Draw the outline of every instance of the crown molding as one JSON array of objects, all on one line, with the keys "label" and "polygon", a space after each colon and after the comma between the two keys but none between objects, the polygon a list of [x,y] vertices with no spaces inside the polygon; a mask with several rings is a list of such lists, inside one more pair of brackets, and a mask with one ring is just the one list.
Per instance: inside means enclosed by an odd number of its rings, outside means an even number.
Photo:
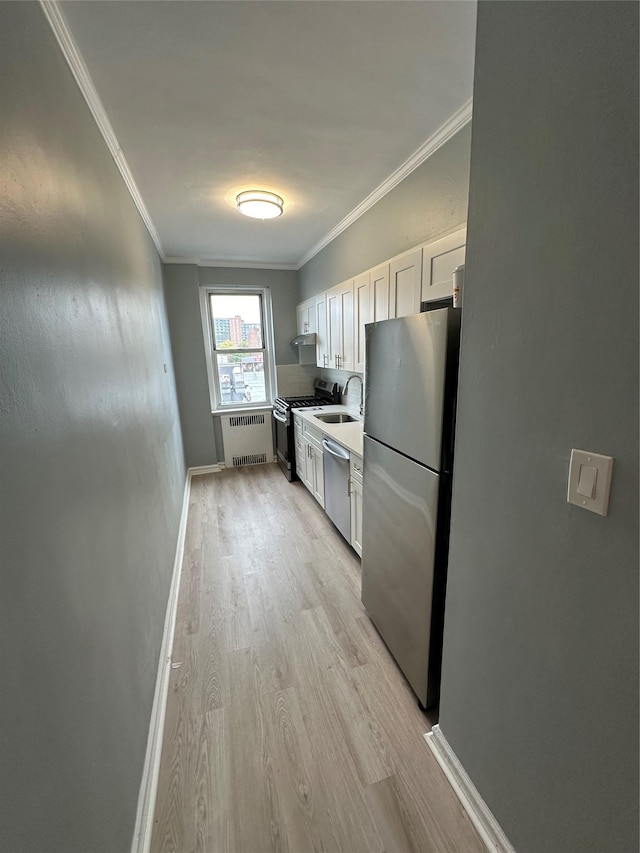
[{"label": "crown molding", "polygon": [[279,270],[298,270],[298,264],[290,264],[261,262],[231,261],[206,259],[191,257],[168,256],[162,260],[167,264],[189,264],[201,267],[234,268]]},{"label": "crown molding", "polygon": [[457,111],[432,135],[397,169],[300,259],[297,265],[298,270],[386,195],[433,154],[437,150],[472,119],[472,99],[470,99]]},{"label": "crown molding", "polygon": [[57,0],[40,0],[40,5],[85,100],[102,135],[161,258],[164,259],[164,253],[159,235],[138,189],[132,174],[90,75],[61,10]]}]

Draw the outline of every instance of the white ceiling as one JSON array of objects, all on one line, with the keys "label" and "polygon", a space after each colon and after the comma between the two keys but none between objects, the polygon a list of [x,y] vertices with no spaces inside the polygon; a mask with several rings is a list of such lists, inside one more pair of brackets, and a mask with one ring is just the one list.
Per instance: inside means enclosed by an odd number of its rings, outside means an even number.
[{"label": "white ceiling", "polygon": [[[351,221],[368,206],[358,207],[373,192],[375,200],[425,157],[430,149],[469,118],[472,89],[476,4],[462,0],[393,0],[268,2],[264,0],[110,2],[77,0],[58,4],[103,105],[127,164],[159,237],[162,255],[208,261],[297,266],[317,251],[344,220]],[[278,219],[264,222],[247,219],[235,210],[234,196],[244,189],[270,189],[285,198],[285,214]]]}]

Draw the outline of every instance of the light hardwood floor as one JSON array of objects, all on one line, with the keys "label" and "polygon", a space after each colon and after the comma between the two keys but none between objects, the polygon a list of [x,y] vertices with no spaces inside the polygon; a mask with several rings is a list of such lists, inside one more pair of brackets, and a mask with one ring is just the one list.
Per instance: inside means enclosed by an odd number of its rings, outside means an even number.
[{"label": "light hardwood floor", "polygon": [[485,849],[422,737],[430,725],[359,602],[360,563],[301,483],[289,484],[274,464],[193,477],[169,693],[151,851],[246,853],[329,851],[346,853],[396,851],[475,853]]}]

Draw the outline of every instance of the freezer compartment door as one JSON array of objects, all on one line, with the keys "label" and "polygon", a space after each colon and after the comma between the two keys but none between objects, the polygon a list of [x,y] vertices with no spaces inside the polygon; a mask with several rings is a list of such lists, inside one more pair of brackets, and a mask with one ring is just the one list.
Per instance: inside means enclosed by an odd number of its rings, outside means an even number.
[{"label": "freezer compartment door", "polygon": [[364,443],[365,476],[363,490],[362,601],[370,617],[423,705],[427,706],[435,685],[428,685],[428,678],[434,572],[434,558],[439,487],[439,475],[365,436]]},{"label": "freezer compartment door", "polygon": [[448,308],[366,325],[366,364],[364,433],[436,470],[440,470],[448,335]]}]

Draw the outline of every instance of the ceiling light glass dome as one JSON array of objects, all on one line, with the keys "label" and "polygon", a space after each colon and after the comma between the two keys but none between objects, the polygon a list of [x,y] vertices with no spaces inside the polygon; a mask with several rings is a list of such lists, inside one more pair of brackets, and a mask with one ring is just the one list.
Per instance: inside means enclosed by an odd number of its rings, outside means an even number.
[{"label": "ceiling light glass dome", "polygon": [[243,214],[254,218],[263,219],[275,218],[279,216],[283,213],[283,199],[279,196],[271,192],[252,190],[240,193],[236,198],[237,208]]}]

